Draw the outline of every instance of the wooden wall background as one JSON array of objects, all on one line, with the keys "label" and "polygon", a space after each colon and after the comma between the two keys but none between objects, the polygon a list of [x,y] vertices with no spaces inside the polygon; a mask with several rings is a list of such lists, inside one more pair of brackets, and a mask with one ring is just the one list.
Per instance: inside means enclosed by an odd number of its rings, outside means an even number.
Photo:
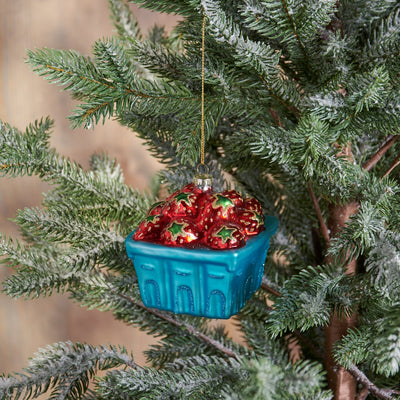
[{"label": "wooden wall background", "polygon": [[[56,121],[52,144],[60,153],[77,161],[87,168],[91,153],[105,151],[117,158],[124,170],[126,181],[136,188],[143,189],[160,166],[146,151],[142,144],[133,133],[111,121],[93,131],[80,130],[72,131],[66,118],[75,106],[68,93],[36,76],[24,62],[26,49],[46,47],[78,50],[84,54],[90,54],[91,46],[98,38],[111,36],[114,30],[109,18],[107,0],[0,0],[0,118],[22,130],[32,121],[48,115]],[[86,342],[93,344],[122,344],[135,352],[137,363],[145,363],[141,352],[153,339],[140,332],[113,319],[111,314],[85,310],[74,304],[65,297],[57,295],[49,298],[32,301],[12,300],[0,293],[0,372],[19,371],[38,348],[54,342],[68,340]],[[17,237],[16,227],[8,219],[15,216],[16,209],[40,205],[42,191],[46,191],[46,186],[33,177],[18,179],[0,179],[0,232]],[[143,30],[156,23],[167,26],[174,22],[172,17],[154,14],[144,10],[134,9]],[[3,265],[0,269],[0,281],[9,273]]]}]

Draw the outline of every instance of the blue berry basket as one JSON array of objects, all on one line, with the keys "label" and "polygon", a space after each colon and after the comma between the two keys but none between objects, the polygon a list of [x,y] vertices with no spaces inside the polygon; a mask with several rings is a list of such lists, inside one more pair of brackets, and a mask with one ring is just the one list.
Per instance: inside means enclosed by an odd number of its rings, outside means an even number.
[{"label": "blue berry basket", "polygon": [[196,249],[175,248],[146,242],[133,240],[133,231],[125,240],[127,254],[134,264],[138,279],[141,296],[145,306],[173,312],[177,314],[186,314],[211,318],[227,319],[238,312],[261,285],[265,260],[269,246],[270,237],[276,232],[278,225],[277,217],[265,216],[265,230],[256,236],[250,237],[245,246],[239,249],[226,250]]}]

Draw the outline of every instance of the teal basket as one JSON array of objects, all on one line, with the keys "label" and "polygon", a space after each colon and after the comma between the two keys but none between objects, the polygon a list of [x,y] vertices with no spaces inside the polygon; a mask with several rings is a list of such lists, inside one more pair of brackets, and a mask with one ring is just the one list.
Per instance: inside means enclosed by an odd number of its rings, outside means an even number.
[{"label": "teal basket", "polygon": [[190,249],[169,247],[132,239],[133,231],[125,240],[126,250],[129,257],[133,261],[137,274],[142,301],[147,307],[170,311],[179,314],[187,314],[212,318],[226,319],[237,313],[260,286],[262,279],[265,260],[269,246],[270,237],[276,232],[278,225],[277,217],[265,216],[265,230],[256,236],[250,237],[243,248],[230,250]]}]

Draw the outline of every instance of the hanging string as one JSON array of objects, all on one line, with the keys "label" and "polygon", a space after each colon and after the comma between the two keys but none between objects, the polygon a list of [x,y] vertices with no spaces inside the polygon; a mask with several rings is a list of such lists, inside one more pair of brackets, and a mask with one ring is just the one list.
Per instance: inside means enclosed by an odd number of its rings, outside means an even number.
[{"label": "hanging string", "polygon": [[201,152],[200,165],[205,166],[205,121],[204,100],[205,96],[204,92],[205,70],[205,31],[206,17],[203,13],[202,30],[202,35],[201,58],[202,56],[201,65]]},{"label": "hanging string", "polygon": [[211,175],[209,175],[209,169],[207,165],[205,165],[205,109],[204,105],[205,101],[205,88],[204,90],[205,82],[205,33],[206,17],[203,11],[202,30],[201,57],[201,139],[200,158],[200,162],[197,167],[197,175],[195,175],[193,181],[195,185],[203,191],[207,191],[212,190],[212,185],[213,179]]}]

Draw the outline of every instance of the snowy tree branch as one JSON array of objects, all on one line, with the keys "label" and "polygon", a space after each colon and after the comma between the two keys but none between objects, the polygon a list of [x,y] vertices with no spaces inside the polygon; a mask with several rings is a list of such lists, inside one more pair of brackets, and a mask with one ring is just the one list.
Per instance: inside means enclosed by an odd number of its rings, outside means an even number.
[{"label": "snowy tree branch", "polygon": [[264,276],[262,279],[262,281],[261,288],[270,293],[274,295],[275,296],[280,297],[281,295],[281,293],[277,290],[271,287],[271,282]]},{"label": "snowy tree branch", "polygon": [[368,396],[370,393],[368,388],[364,386],[360,392],[358,394],[356,400],[365,400]]},{"label": "snowy tree branch", "polygon": [[[319,358],[322,360],[324,359],[324,355],[317,349],[310,339],[305,336],[298,331],[299,330],[295,330],[294,329],[293,334]],[[278,297],[282,296],[278,289],[275,289],[271,287],[274,284],[271,282],[264,276],[262,280],[261,288],[274,295]]]},{"label": "snowy tree branch", "polygon": [[151,308],[147,308],[143,303],[132,298],[126,295],[120,293],[119,296],[124,299],[144,309],[149,312],[155,316],[164,320],[180,328],[185,328],[187,332],[203,341],[212,346],[223,353],[229,357],[235,358],[239,360],[240,357],[237,353],[223,345],[223,344],[201,332],[196,328],[192,325],[180,321],[176,319],[171,315],[157,309]]},{"label": "snowy tree branch", "polygon": [[[363,390],[363,394],[367,388],[370,394],[371,392],[375,396],[380,399],[387,399],[389,400],[393,398],[392,396],[396,394],[396,395],[400,394],[400,391],[395,390],[391,389],[385,389],[379,388],[369,380],[367,376],[357,367],[355,365],[351,365],[351,366],[348,370],[357,380],[359,382],[363,384],[366,389]],[[358,396],[361,399],[366,398]]]}]

